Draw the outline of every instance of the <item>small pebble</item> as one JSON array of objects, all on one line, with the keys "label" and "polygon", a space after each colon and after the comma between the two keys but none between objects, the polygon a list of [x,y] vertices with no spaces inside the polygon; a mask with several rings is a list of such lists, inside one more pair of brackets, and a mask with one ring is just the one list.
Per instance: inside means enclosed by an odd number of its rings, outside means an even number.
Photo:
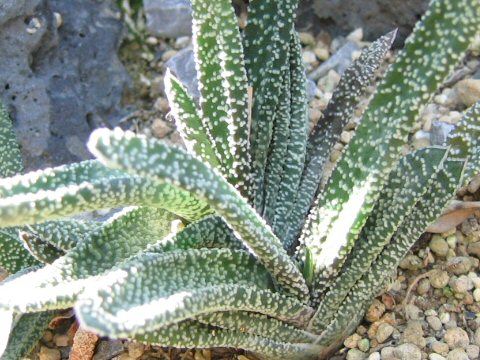
[{"label": "small pebble", "polygon": [[317,60],[315,53],[309,50],[305,50],[307,51],[304,51],[302,56],[304,63],[309,64],[314,64],[318,61]]},{"label": "small pebble", "polygon": [[417,286],[417,288],[416,290],[419,295],[423,295],[427,294],[430,289],[430,280],[425,278],[420,280]]},{"label": "small pebble", "polygon": [[353,41],[356,42],[361,42],[363,38],[363,29],[361,28],[357,28],[349,34],[347,36],[347,40]]},{"label": "small pebble", "polygon": [[476,79],[465,79],[458,82],[455,86],[455,88],[459,101],[463,104],[467,106],[471,106],[480,100],[480,80]]},{"label": "small pebble", "polygon": [[436,270],[430,276],[429,275],[430,283],[434,288],[439,289],[443,288],[448,285],[449,280],[449,276],[447,272],[445,271],[440,270]]},{"label": "small pebble", "polygon": [[480,346],[480,326],[475,332],[473,342],[475,345]]},{"label": "small pebble", "polygon": [[394,327],[389,324],[385,323],[382,323],[378,328],[375,338],[380,344],[386,341],[392,334],[394,330]]},{"label": "small pebble", "polygon": [[367,321],[372,322],[378,321],[384,313],[385,311],[385,305],[379,301],[380,300],[375,299],[367,311],[365,318]]},{"label": "small pebble", "polygon": [[418,320],[423,318],[423,314],[422,310],[415,305],[413,304],[407,304],[405,308],[406,318],[409,320]]},{"label": "small pebble", "polygon": [[469,343],[469,339],[468,335],[466,331],[458,327],[456,327],[447,330],[444,337],[445,342],[446,342],[450,349],[461,348],[466,348],[466,347]]},{"label": "small pebble", "polygon": [[436,353],[432,353],[430,354],[428,359],[431,360],[446,360],[446,358]]},{"label": "small pebble", "polygon": [[413,344],[423,349],[426,345],[426,340],[424,337],[423,329],[421,321],[409,321],[401,337],[403,342]]},{"label": "small pebble", "polygon": [[369,355],[368,360],[381,360],[381,356],[379,352],[374,352]]},{"label": "small pebble", "polygon": [[57,347],[65,347],[69,345],[69,337],[66,335],[55,335],[54,338],[54,342]]},{"label": "small pebble", "polygon": [[356,348],[358,346],[358,342],[360,341],[362,337],[359,335],[355,333],[354,334],[346,338],[344,342],[344,346],[350,349]]},{"label": "small pebble", "polygon": [[476,302],[480,302],[480,289],[478,288],[476,288],[473,292],[473,297],[475,301]]},{"label": "small pebble", "polygon": [[400,262],[399,267],[405,270],[417,271],[418,270],[422,269],[424,266],[423,262],[418,256],[411,254],[409,255],[408,255]]},{"label": "small pebble", "polygon": [[476,345],[471,344],[466,347],[466,351],[467,355],[471,360],[478,359],[480,354],[480,347]]},{"label": "small pebble", "polygon": [[364,338],[365,339],[361,339],[358,343],[358,349],[366,353],[370,348],[370,343],[368,339]]},{"label": "small pebble", "polygon": [[60,360],[61,358],[61,354],[59,350],[57,349],[51,349],[47,347],[43,346],[41,346],[39,354],[39,360]]},{"label": "small pebble", "polygon": [[140,357],[144,354],[145,349],[145,345],[141,343],[133,343],[133,342],[128,344],[128,353],[132,358],[136,359]]},{"label": "small pebble", "polygon": [[447,255],[449,248],[447,241],[442,237],[437,234],[433,235],[429,245],[430,248],[434,254],[441,257],[445,257]]},{"label": "small pebble", "polygon": [[449,346],[445,343],[440,341],[437,341],[433,342],[431,347],[434,352],[445,356],[447,355],[449,351]]},{"label": "small pebble", "polygon": [[347,354],[346,360],[362,360],[366,359],[366,354],[363,352],[357,349],[350,349]]},{"label": "small pebble", "polygon": [[410,343],[405,343],[395,348],[394,352],[395,356],[399,358],[401,360],[421,360],[422,356],[420,349],[415,345]]},{"label": "small pebble", "polygon": [[456,275],[467,274],[471,269],[473,264],[470,258],[465,256],[458,256],[460,257],[455,257],[448,260],[446,265],[447,269],[447,271],[452,273]]},{"label": "small pebble", "polygon": [[463,294],[470,290],[474,288],[473,282],[469,277],[465,275],[461,275],[460,277],[456,278],[451,278],[454,279],[450,281],[452,289],[457,293]]},{"label": "small pebble", "polygon": [[480,175],[477,175],[472,179],[468,185],[467,190],[472,194],[476,193],[480,188]]},{"label": "small pebble", "polygon": [[459,348],[453,349],[455,350],[450,351],[447,357],[447,360],[469,360],[468,356],[463,349]]},{"label": "small pebble", "polygon": [[314,45],[315,43],[315,39],[313,35],[311,33],[307,32],[299,32],[298,35],[300,42],[305,45]]},{"label": "small pebble", "polygon": [[426,320],[429,325],[434,331],[438,331],[442,329],[442,323],[438,317],[436,316],[428,316]]}]

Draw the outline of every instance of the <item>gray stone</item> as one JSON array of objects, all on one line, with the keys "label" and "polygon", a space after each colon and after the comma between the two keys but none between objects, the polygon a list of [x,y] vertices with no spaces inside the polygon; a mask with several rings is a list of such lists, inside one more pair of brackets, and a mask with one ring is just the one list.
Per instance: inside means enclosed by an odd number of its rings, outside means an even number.
[{"label": "gray stone", "polygon": [[434,121],[433,120],[432,125],[430,140],[432,145],[437,145],[441,146],[446,144],[446,141],[449,134],[453,131],[455,127],[454,125],[439,121]]},{"label": "gray stone", "polygon": [[422,357],[420,349],[415,345],[410,343],[405,343],[395,348],[394,352],[395,356],[399,358],[401,360],[421,360]]},{"label": "gray stone", "polygon": [[195,67],[194,54],[192,48],[185,48],[172,57],[165,65],[182,83],[193,97],[198,98],[201,96],[198,90],[198,82],[197,73]]},{"label": "gray stone", "polygon": [[144,9],[147,22],[147,28],[152,35],[164,37],[177,37],[191,35],[192,31],[192,19],[190,1],[188,0],[144,0]]},{"label": "gray stone", "polygon": [[463,349],[458,348],[456,349],[455,349],[448,353],[447,360],[469,360],[468,356]]},{"label": "gray stone", "polygon": [[447,343],[450,349],[461,348],[467,348],[465,347],[469,345],[469,338],[467,332],[461,328],[457,327],[455,327],[447,330],[444,337],[445,342]]},{"label": "gray stone", "polygon": [[348,67],[349,67],[353,60],[352,56],[357,51],[361,50],[359,45],[355,42],[349,41],[344,45],[334,54],[330,58],[324,62],[316,69],[309,74],[309,77],[314,80],[318,80],[320,78],[324,76],[331,70],[335,70],[338,74],[342,75]]},{"label": "gray stone", "polygon": [[363,360],[365,359],[367,355],[363,352],[357,349],[350,349],[347,354],[346,359],[349,360]]},{"label": "gray stone", "polygon": [[314,98],[318,91],[316,83],[311,79],[309,78],[307,78],[307,83],[306,85],[308,98],[310,102],[313,98]]},{"label": "gray stone", "polygon": [[128,75],[116,55],[123,31],[123,25],[117,18],[118,10],[112,2],[100,2],[93,0],[73,0],[69,1],[55,0],[6,0],[0,4],[0,49],[0,97],[11,113],[21,147],[27,170],[56,165],[87,159],[91,156],[84,145],[92,129],[104,125],[112,125],[120,116],[119,108],[124,87],[128,82]]},{"label": "gray stone", "polygon": [[442,329],[442,324],[440,320],[437,316],[428,316],[427,319],[426,319],[429,325],[434,331],[438,331]]},{"label": "gray stone", "polygon": [[480,350],[479,346],[471,344],[467,346],[466,351],[467,355],[470,360],[478,359],[480,354]]},{"label": "gray stone", "polygon": [[93,360],[104,360],[111,359],[120,354],[124,352],[124,346],[121,340],[109,340],[107,341],[101,341],[97,346],[95,354],[93,357]]},{"label": "gray stone", "polygon": [[429,358],[427,359],[432,360],[446,360],[446,358],[440,355],[435,353],[431,353],[430,355],[429,353]]}]

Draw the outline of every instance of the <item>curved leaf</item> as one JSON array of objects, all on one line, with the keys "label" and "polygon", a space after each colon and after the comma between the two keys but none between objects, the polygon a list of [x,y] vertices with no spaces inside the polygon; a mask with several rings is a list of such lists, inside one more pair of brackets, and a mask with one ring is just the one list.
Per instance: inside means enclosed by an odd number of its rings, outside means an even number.
[{"label": "curved leaf", "polygon": [[166,181],[182,189],[190,191],[200,199],[208,204],[239,234],[242,239],[271,273],[282,289],[304,301],[308,300],[308,289],[300,272],[283,248],[279,240],[256,212],[247,203],[233,187],[208,166],[199,161],[180,149],[170,147],[159,141],[138,137],[130,133],[125,133],[119,129],[112,131],[105,129],[98,129],[92,133],[88,145],[90,150],[107,165],[159,180]]}]

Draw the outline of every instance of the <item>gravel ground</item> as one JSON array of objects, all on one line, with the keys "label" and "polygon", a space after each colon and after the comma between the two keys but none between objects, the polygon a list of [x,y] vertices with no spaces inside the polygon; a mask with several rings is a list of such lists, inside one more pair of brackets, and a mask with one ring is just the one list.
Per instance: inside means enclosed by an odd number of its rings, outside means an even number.
[{"label": "gravel ground", "polygon": [[[456,228],[441,234],[424,234],[404,260],[385,292],[374,300],[363,321],[354,334],[345,340],[344,346],[332,359],[367,360],[421,360],[469,360],[478,359],[480,346],[480,211],[476,211]],[[135,109],[122,123],[125,127],[179,144],[181,141],[168,114],[169,108],[163,90],[164,63],[192,42],[189,37],[167,40],[148,36],[142,46],[135,42],[126,43],[122,50],[122,57],[133,78],[133,87],[125,96],[125,104]],[[460,120],[462,110],[480,99],[480,58],[477,51],[474,48],[426,109],[416,124],[405,152],[439,143],[447,131]],[[227,349],[195,350],[182,351],[152,347],[127,342],[99,340],[93,360],[120,359],[191,359],[198,360],[223,359],[254,360],[253,356]],[[346,37],[332,39],[328,33],[322,33],[315,38],[306,32],[301,34],[307,71],[312,74],[336,54],[349,41],[361,48],[369,44],[362,41],[362,30],[360,29]],[[74,320],[70,318],[63,320],[52,329],[46,331],[33,356],[42,360],[67,359],[73,339],[74,331],[69,331]],[[341,69],[330,69],[322,74],[311,87],[310,118],[312,125],[318,120],[340,78]],[[329,169],[339,157],[341,149],[350,141],[361,114],[361,108],[346,128],[331,155]],[[480,201],[480,175],[457,194],[460,201]],[[384,67],[394,59],[396,53],[390,53]],[[350,59],[359,56],[359,49],[349,53]],[[361,102],[367,104],[367,98]]]}]

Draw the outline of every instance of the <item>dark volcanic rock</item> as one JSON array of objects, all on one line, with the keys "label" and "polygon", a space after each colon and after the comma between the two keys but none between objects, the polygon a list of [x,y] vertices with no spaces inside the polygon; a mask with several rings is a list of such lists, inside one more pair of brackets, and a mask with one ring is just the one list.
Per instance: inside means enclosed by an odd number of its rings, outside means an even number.
[{"label": "dark volcanic rock", "polygon": [[297,26],[301,29],[316,31],[323,29],[328,31],[335,35],[341,34],[345,34],[359,27],[363,28],[367,39],[373,40],[396,28],[400,29],[399,30],[397,41],[402,42],[411,31],[414,25],[426,11],[429,0],[303,0],[300,5]]},{"label": "dark volcanic rock", "polygon": [[124,88],[128,81],[127,73],[117,57],[117,51],[123,32],[123,25],[118,19],[118,10],[112,1],[99,2],[94,0],[5,0],[0,3],[0,76],[0,96],[11,112],[28,170],[86,159],[90,156],[85,147],[86,139],[93,128],[106,124],[118,117],[121,98]]}]

